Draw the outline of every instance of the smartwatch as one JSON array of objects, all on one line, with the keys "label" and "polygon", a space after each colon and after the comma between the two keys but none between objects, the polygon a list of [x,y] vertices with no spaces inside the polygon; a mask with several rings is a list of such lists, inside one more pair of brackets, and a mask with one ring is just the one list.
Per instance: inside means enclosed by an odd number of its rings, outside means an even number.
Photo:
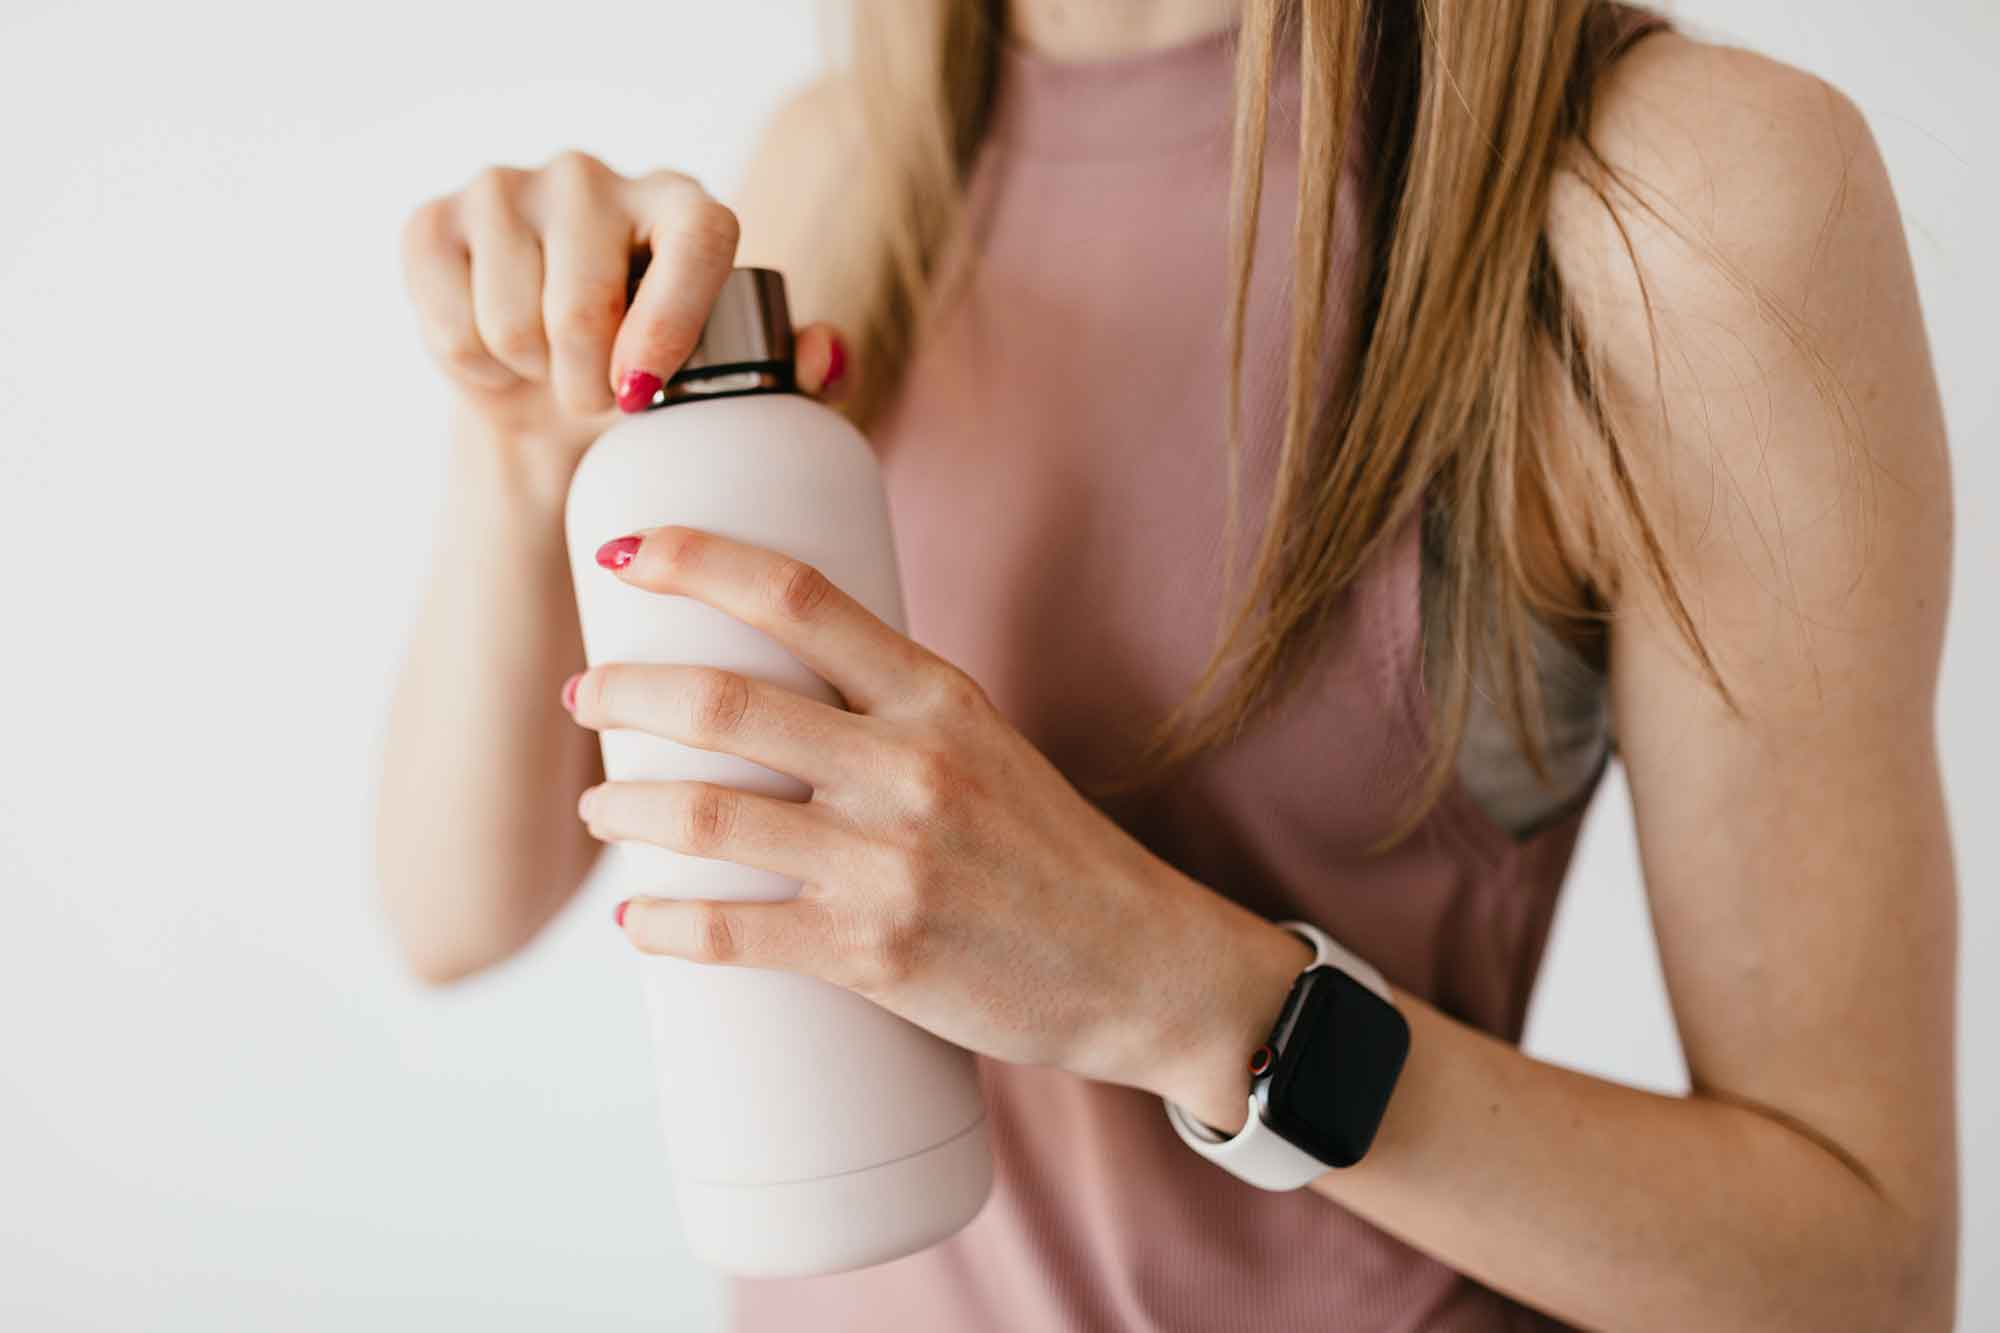
[{"label": "smartwatch", "polygon": [[1178,1135],[1195,1151],[1256,1187],[1277,1191],[1301,1188],[1329,1169],[1353,1166],[1368,1152],[1408,1053],[1409,1029],[1379,973],[1310,924],[1280,923],[1314,948],[1315,958],[1294,982],[1269,1038],[1248,1057],[1252,1079],[1245,1127],[1231,1138],[1218,1134],[1169,1100],[1165,1110]]}]

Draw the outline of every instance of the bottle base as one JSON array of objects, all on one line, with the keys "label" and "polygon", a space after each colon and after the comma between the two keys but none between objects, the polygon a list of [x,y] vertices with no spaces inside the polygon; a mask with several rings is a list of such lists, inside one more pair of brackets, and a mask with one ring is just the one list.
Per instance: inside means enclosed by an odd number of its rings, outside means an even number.
[{"label": "bottle base", "polygon": [[991,1189],[992,1165],[984,1115],[964,1131],[936,1146],[887,1163],[821,1178],[764,1185],[734,1185],[679,1178],[675,1183],[689,1245],[697,1258],[714,1268],[743,1277],[789,1277],[821,1275],[879,1264],[926,1248],[957,1232],[977,1214]]}]

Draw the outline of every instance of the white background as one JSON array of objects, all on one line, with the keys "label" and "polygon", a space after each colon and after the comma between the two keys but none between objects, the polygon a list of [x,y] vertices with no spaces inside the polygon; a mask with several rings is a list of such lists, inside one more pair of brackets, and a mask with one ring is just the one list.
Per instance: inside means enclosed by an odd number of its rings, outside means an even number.
[{"label": "white background", "polygon": [[[656,1145],[641,1005],[604,893],[587,894],[529,956],[457,991],[427,994],[397,973],[372,910],[366,812],[383,700],[413,604],[440,489],[442,395],[422,360],[398,286],[394,237],[405,212],[490,161],[531,163],[574,144],[628,171],[671,162],[727,191],[763,113],[821,59],[810,0],[749,4],[7,4],[0,15],[0,785],[0,1319],[7,1329],[711,1328],[717,1289],[684,1258]],[[1900,187],[1955,437],[1959,499],[1957,585],[1941,716],[1963,886],[1964,1325],[2000,1329],[2000,1060],[1989,1028],[2000,1002],[1995,680],[2000,680],[2000,443],[1989,328],[1996,311],[1996,10],[1985,0],[1700,1],[1679,12],[1834,79],[1868,110]],[[1622,786],[1601,798],[1576,866],[1531,1028],[1536,1051],[1660,1088],[1683,1080],[1647,931]]]}]

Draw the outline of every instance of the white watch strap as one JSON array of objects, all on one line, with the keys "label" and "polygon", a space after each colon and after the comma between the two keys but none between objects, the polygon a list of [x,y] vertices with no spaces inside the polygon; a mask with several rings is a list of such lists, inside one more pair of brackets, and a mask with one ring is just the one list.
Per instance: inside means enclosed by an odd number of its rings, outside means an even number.
[{"label": "white watch strap", "polygon": [[[1330,1168],[1304,1150],[1285,1139],[1261,1120],[1255,1098],[1250,1098],[1244,1128],[1232,1137],[1222,1137],[1169,1100],[1164,1103],[1169,1121],[1187,1146],[1255,1187],[1275,1191],[1301,1189]],[[1386,982],[1378,971],[1358,958],[1317,927],[1301,922],[1279,923],[1312,946],[1316,954],[1308,969],[1331,965],[1392,1003]]]},{"label": "white watch strap", "polygon": [[1304,922],[1283,922],[1280,926],[1299,936],[1315,948],[1315,959],[1308,967],[1331,966],[1349,975],[1388,1002],[1393,1002],[1387,983],[1379,972],[1317,927]]}]

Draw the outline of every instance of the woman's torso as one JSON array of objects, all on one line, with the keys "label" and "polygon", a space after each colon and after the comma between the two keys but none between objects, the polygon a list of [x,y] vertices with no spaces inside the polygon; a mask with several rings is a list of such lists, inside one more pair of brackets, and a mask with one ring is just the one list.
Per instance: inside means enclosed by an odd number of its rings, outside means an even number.
[{"label": "woman's torso", "polygon": [[[1068,67],[1008,51],[994,127],[974,178],[971,218],[976,260],[926,333],[898,400],[878,430],[915,637],[974,674],[1008,718],[1079,784],[1114,776],[1196,680],[1224,610],[1224,333],[1231,45],[1221,37],[1128,60]],[[1168,862],[1269,917],[1311,919],[1443,1011],[1509,1039],[1518,1037],[1559,884],[1605,744],[1595,680],[1546,644],[1574,718],[1569,789],[1506,803],[1511,755],[1491,744],[1410,839],[1380,853],[1425,752],[1423,546],[1415,523],[1400,531],[1352,589],[1301,685],[1237,740],[1147,794],[1106,801],[1109,813]],[[987,1062],[982,1063],[997,1162],[996,1193],[976,1222],[948,1242],[887,1266],[825,1278],[738,1284],[735,1325],[746,1330],[1494,1329],[1541,1325],[1537,1318],[1310,1192],[1270,1195],[1236,1181],[1180,1144],[1153,1097],[1058,1072]],[[1288,309],[1284,273],[1298,160],[1282,86],[1272,132],[1243,371],[1245,547],[1254,539],[1281,425]],[[1344,188],[1336,264],[1353,264],[1358,247],[1359,153]]]}]

